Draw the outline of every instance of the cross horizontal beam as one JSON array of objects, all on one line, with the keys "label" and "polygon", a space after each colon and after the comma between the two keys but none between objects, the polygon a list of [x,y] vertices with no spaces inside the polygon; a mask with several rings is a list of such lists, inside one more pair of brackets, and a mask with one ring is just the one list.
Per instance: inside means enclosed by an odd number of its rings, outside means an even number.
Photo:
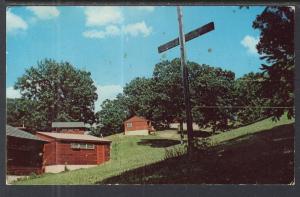
[{"label": "cross horizontal beam", "polygon": [[[185,35],[185,40],[186,42],[195,38],[211,31],[214,30],[214,24],[215,23],[211,22],[207,24],[190,32],[186,34]],[[177,38],[173,40],[162,45],[158,47],[158,52],[161,53],[179,45],[179,38]]]}]

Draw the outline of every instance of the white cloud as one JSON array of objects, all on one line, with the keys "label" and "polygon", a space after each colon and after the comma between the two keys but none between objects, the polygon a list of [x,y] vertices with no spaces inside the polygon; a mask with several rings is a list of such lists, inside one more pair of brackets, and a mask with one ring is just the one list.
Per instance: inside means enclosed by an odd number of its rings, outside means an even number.
[{"label": "white cloud", "polygon": [[242,45],[246,48],[247,48],[247,51],[252,54],[257,54],[256,44],[257,45],[259,41],[259,38],[255,38],[252,36],[246,35],[241,42]]},{"label": "white cloud", "polygon": [[14,14],[9,10],[7,10],[6,13],[6,28],[7,32],[14,32],[20,30],[26,30],[28,27],[27,23],[19,16]]},{"label": "white cloud", "polygon": [[100,86],[102,85],[97,85],[97,89],[98,99],[95,104],[95,110],[98,111],[102,108],[100,107],[103,101],[107,99],[114,99],[118,94],[123,92],[123,87],[119,85],[108,85]]},{"label": "white cloud", "polygon": [[14,89],[13,87],[9,87],[7,88],[6,89],[6,97],[9,98],[21,98],[21,95],[19,91]]},{"label": "white cloud", "polygon": [[90,26],[88,27],[95,26],[102,26],[112,24],[119,24],[123,22],[124,20],[124,18],[121,10],[119,7],[111,6],[101,6],[95,7],[97,6],[93,6],[91,7],[86,7],[84,10],[84,12],[86,16],[86,26]]},{"label": "white cloud", "polygon": [[108,37],[118,36],[122,34],[127,35],[133,36],[134,37],[140,35],[144,36],[145,37],[150,35],[152,31],[152,27],[148,27],[145,23],[144,21],[142,22],[131,24],[126,25],[121,28],[115,25],[110,25],[106,26],[104,30],[95,30],[97,29],[90,30],[83,32],[83,36],[87,38],[91,38],[102,39]]},{"label": "white cloud", "polygon": [[152,31],[152,27],[148,27],[143,20],[142,22],[131,24],[126,25],[122,30],[125,34],[128,34],[132,36],[139,36],[137,35],[141,34],[145,37],[149,36]]},{"label": "white cloud", "polygon": [[83,36],[89,38],[100,38],[98,39],[104,38],[108,36],[115,36],[120,35],[121,31],[117,26],[113,25],[108,25],[110,26],[106,26],[105,30],[91,30],[83,32]]},{"label": "white cloud", "polygon": [[153,6],[139,6],[135,7],[135,8],[142,11],[146,11],[150,12],[154,11],[155,7]]},{"label": "white cloud", "polygon": [[[116,6],[92,6],[88,7],[84,7],[84,12],[86,16],[86,27],[93,27],[93,29],[90,29],[83,32],[83,36],[87,38],[102,39],[107,37],[111,37],[115,36],[124,35],[136,36],[141,35],[145,37],[151,34],[152,30],[152,27],[148,27],[144,21],[136,23],[129,24],[123,25],[124,17],[121,8]],[[132,8],[147,11],[153,11],[155,7],[151,6],[136,6]]]},{"label": "white cloud", "polygon": [[39,19],[43,20],[52,19],[58,17],[60,14],[59,10],[54,6],[28,6],[27,9],[33,12],[34,15]]}]

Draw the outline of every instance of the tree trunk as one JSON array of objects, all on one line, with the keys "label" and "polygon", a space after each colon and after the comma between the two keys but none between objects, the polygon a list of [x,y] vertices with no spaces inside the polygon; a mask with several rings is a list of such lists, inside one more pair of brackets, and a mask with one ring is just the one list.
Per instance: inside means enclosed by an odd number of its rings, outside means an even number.
[{"label": "tree trunk", "polygon": [[181,140],[181,144],[183,144],[184,137],[183,130],[183,121],[181,120],[179,124],[179,131]]}]

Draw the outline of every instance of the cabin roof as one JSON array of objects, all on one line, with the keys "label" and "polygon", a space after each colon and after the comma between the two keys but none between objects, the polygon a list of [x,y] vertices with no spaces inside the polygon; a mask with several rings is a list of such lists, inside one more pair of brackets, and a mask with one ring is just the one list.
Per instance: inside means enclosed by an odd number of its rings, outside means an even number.
[{"label": "cabin roof", "polygon": [[124,123],[129,122],[140,122],[143,121],[141,122],[148,121],[146,118],[140,116],[134,116],[130,118],[123,122],[126,122]]},{"label": "cabin roof", "polygon": [[43,140],[32,134],[16,128],[9,125],[6,125],[6,135],[8,136],[20,138],[33,140],[42,141],[46,142],[46,140]]},{"label": "cabin roof", "polygon": [[85,128],[85,126],[84,122],[52,122],[52,128]]},{"label": "cabin roof", "polygon": [[77,134],[64,133],[46,132],[36,132],[39,134],[53,138],[63,140],[68,140],[73,141],[71,140],[78,141],[87,141],[104,142],[110,142],[112,141],[107,139],[96,137],[91,135]]}]

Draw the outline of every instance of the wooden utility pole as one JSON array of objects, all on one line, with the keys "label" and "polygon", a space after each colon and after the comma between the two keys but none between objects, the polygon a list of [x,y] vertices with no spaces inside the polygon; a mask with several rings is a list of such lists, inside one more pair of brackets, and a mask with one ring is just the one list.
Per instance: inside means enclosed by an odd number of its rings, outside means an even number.
[{"label": "wooden utility pole", "polygon": [[185,42],[193,39],[210,31],[214,30],[214,23],[212,22],[209,23],[186,34],[184,34],[183,29],[183,24],[182,20],[183,16],[181,7],[177,5],[177,9],[179,28],[179,38],[177,38],[166,43],[158,47],[158,52],[161,53],[179,45],[180,45],[181,63],[182,73],[182,77],[184,92],[185,109],[186,113],[187,130],[188,142],[188,152],[191,153],[193,148],[193,130],[192,123],[193,125],[191,110],[190,98],[189,85],[188,72],[188,68],[186,64],[186,59]]},{"label": "wooden utility pole", "polygon": [[180,45],[181,61],[182,75],[184,94],[185,105],[186,115],[187,130],[188,142],[188,153],[192,152],[193,144],[193,135],[192,118],[190,101],[189,86],[188,72],[188,68],[186,64],[186,59],[185,42],[185,38],[183,30],[182,13],[181,7],[177,5],[177,9],[179,28],[179,41]]}]

